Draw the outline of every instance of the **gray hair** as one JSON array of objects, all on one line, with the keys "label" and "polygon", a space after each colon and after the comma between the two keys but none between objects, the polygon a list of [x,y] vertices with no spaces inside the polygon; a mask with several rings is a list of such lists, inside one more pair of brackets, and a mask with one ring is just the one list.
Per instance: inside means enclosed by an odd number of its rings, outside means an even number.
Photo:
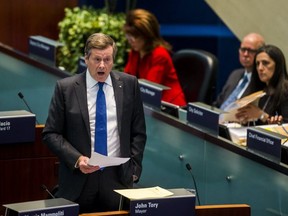
[{"label": "gray hair", "polygon": [[107,48],[110,46],[112,46],[113,50],[113,57],[114,61],[117,53],[117,48],[116,44],[112,38],[108,35],[101,33],[95,33],[91,35],[87,39],[84,50],[85,56],[90,56],[92,48],[93,49],[98,49],[102,50]]}]

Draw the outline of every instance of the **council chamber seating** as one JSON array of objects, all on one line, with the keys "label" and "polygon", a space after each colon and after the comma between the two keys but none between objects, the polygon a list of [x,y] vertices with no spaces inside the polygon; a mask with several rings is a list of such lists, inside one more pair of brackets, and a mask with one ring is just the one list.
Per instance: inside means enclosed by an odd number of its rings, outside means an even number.
[{"label": "council chamber seating", "polygon": [[216,84],[216,78],[218,66],[218,60],[213,54],[203,50],[195,49],[185,49],[177,51],[173,55],[173,61],[178,77],[186,98],[186,102],[203,102],[210,105],[213,100]]}]

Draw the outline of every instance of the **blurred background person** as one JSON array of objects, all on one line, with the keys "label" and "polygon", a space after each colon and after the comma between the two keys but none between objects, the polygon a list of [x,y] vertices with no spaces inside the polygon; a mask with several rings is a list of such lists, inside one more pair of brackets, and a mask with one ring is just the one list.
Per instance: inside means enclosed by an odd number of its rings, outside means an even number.
[{"label": "blurred background person", "polygon": [[266,45],[258,50],[255,56],[253,74],[252,78],[253,82],[258,83],[255,86],[255,91],[262,90],[266,91],[266,95],[260,98],[258,106],[251,104],[239,109],[236,115],[237,118],[242,121],[245,122],[258,119],[257,124],[270,124],[282,122],[288,123],[288,77],[285,58],[282,51],[277,47],[273,45]]},{"label": "blurred background person", "polygon": [[171,54],[172,47],[160,35],[160,27],[157,18],[147,10],[141,9],[136,9],[130,11],[127,15],[126,21],[124,28],[128,42],[131,46],[131,50],[128,57],[128,61],[125,67],[124,71],[137,77],[170,87],[172,89],[163,91],[163,95],[162,100],[171,103],[181,106],[186,106],[186,102],[185,97],[178,79],[177,74],[172,61]]},{"label": "blurred background person", "polygon": [[251,81],[251,77],[252,73],[254,59],[256,51],[265,44],[264,39],[260,34],[254,33],[250,33],[245,36],[242,40],[239,50],[239,60],[243,68],[237,69],[233,71],[229,76],[221,92],[214,103],[215,106],[224,110],[231,103],[238,99],[253,93],[254,85]]}]

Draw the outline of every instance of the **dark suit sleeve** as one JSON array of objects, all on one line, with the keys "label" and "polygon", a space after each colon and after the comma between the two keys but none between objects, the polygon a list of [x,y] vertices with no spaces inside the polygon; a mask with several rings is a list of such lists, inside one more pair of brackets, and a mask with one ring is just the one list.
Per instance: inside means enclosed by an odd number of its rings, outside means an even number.
[{"label": "dark suit sleeve", "polygon": [[[66,111],[68,106],[67,102],[68,96],[63,93],[69,91],[63,87],[59,81],[58,81],[55,88],[54,94],[51,101],[48,117],[42,134],[43,138],[43,142],[48,145],[49,149],[53,152],[59,157],[60,161],[65,163],[69,167],[74,170],[77,159],[81,156],[80,152],[75,149],[67,139],[67,135],[69,138],[69,134],[67,134],[67,122],[70,120],[67,120],[67,115]],[[74,131],[75,134],[75,130]]]},{"label": "dark suit sleeve", "polygon": [[132,158],[134,165],[134,172],[133,174],[140,178],[142,170],[142,162],[143,156],[146,140],[146,131],[145,118],[143,108],[143,104],[141,98],[138,81],[136,80],[135,90],[136,94],[135,101],[135,107],[134,111],[132,125],[133,123],[131,134],[131,148]]},{"label": "dark suit sleeve", "polygon": [[281,105],[281,110],[277,113],[280,115],[282,115],[283,119],[284,124],[285,123],[288,123],[288,99],[285,100],[287,101],[284,101]]},{"label": "dark suit sleeve", "polygon": [[267,113],[271,116],[280,115],[282,115],[283,119],[283,123],[288,123],[288,98],[287,93],[286,93],[279,107],[275,107],[275,111],[271,112],[273,113]]},{"label": "dark suit sleeve", "polygon": [[138,81],[136,77],[124,73],[118,74],[124,82],[123,96],[122,101],[117,103],[123,103],[123,111],[120,116],[119,112],[118,115],[121,117],[118,123],[120,127],[120,141],[121,157],[131,157],[130,161],[122,166],[122,174],[121,178],[124,183],[128,183],[132,181],[132,175],[136,175],[139,179],[142,171],[142,162],[143,156],[146,140],[146,129],[144,112],[140,92]]},{"label": "dark suit sleeve", "polygon": [[239,69],[232,71],[227,80],[221,91],[216,100],[214,103],[214,104],[216,107],[220,107],[222,104],[228,97],[232,92],[237,85],[242,76],[244,72],[244,69]]}]

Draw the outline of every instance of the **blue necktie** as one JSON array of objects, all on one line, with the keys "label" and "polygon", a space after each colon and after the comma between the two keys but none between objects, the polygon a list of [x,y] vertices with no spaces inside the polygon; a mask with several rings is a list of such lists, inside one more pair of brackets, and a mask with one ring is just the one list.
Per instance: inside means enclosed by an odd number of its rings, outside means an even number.
[{"label": "blue necktie", "polygon": [[103,89],[104,82],[98,82],[99,89],[97,94],[96,107],[96,117],[95,122],[96,120],[95,127],[95,143],[94,148],[95,152],[99,153],[103,155],[107,155],[107,125],[106,106],[105,95]]},{"label": "blue necktie", "polygon": [[243,89],[248,82],[248,76],[249,75],[245,74],[243,80],[241,84],[236,87],[226,100],[221,106],[220,109],[225,110],[228,106],[228,105],[237,100],[237,98],[239,94]]}]

